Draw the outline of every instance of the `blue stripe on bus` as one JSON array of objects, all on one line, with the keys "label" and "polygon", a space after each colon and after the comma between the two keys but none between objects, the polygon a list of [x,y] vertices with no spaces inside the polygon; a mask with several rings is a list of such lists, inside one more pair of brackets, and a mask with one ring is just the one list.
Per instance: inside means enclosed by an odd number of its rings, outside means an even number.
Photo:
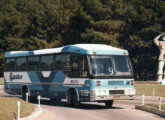
[{"label": "blue stripe on bus", "polygon": [[[30,79],[32,83],[35,82],[41,83],[40,82],[40,80],[36,72],[27,72]],[[38,85],[30,85],[29,87],[34,90],[44,90],[43,87],[44,86]]]},{"label": "blue stripe on bus", "polygon": [[66,80],[66,75],[61,71],[57,71],[55,76],[53,80],[53,82],[59,84],[57,83],[62,83],[63,85],[65,78]]}]

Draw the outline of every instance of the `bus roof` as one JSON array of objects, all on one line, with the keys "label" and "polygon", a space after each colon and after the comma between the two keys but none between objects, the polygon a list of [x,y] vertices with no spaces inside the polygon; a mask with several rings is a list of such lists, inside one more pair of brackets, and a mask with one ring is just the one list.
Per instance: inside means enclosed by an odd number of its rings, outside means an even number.
[{"label": "bus roof", "polygon": [[17,57],[26,56],[40,55],[45,54],[62,53],[75,53],[86,54],[105,55],[128,55],[128,51],[123,49],[118,48],[107,45],[101,44],[76,44],[74,45],[69,45],[57,48],[44,49],[31,51],[14,51],[6,52],[5,54],[5,58]]}]

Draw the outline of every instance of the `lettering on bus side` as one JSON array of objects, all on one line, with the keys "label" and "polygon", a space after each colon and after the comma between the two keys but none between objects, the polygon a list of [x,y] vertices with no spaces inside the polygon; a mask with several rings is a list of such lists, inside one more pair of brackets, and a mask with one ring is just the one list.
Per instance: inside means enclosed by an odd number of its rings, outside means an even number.
[{"label": "lettering on bus side", "polygon": [[15,79],[22,79],[23,75],[19,75],[19,74],[14,75],[13,73],[10,73],[10,77],[11,81]]}]

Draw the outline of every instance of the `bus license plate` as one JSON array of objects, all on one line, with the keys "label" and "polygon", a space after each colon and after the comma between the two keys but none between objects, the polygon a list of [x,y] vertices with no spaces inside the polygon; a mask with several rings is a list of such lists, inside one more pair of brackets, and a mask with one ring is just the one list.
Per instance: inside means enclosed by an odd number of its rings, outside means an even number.
[{"label": "bus license plate", "polygon": [[119,99],[121,97],[119,96],[114,96],[113,99]]}]

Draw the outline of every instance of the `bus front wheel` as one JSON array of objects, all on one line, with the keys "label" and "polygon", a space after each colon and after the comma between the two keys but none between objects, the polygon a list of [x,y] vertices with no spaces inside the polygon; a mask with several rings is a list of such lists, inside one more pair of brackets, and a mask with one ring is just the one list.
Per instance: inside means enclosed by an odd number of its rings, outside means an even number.
[{"label": "bus front wheel", "polygon": [[106,108],[112,108],[113,102],[113,100],[111,100],[103,102],[105,103]]},{"label": "bus front wheel", "polygon": [[81,102],[79,100],[78,102],[78,97],[76,91],[74,91],[72,101],[74,107],[80,107],[81,106]]},{"label": "bus front wheel", "polygon": [[74,90],[70,90],[68,93],[67,101],[67,105],[75,107],[80,107],[81,103],[82,102],[78,101],[78,97],[76,91]]}]

